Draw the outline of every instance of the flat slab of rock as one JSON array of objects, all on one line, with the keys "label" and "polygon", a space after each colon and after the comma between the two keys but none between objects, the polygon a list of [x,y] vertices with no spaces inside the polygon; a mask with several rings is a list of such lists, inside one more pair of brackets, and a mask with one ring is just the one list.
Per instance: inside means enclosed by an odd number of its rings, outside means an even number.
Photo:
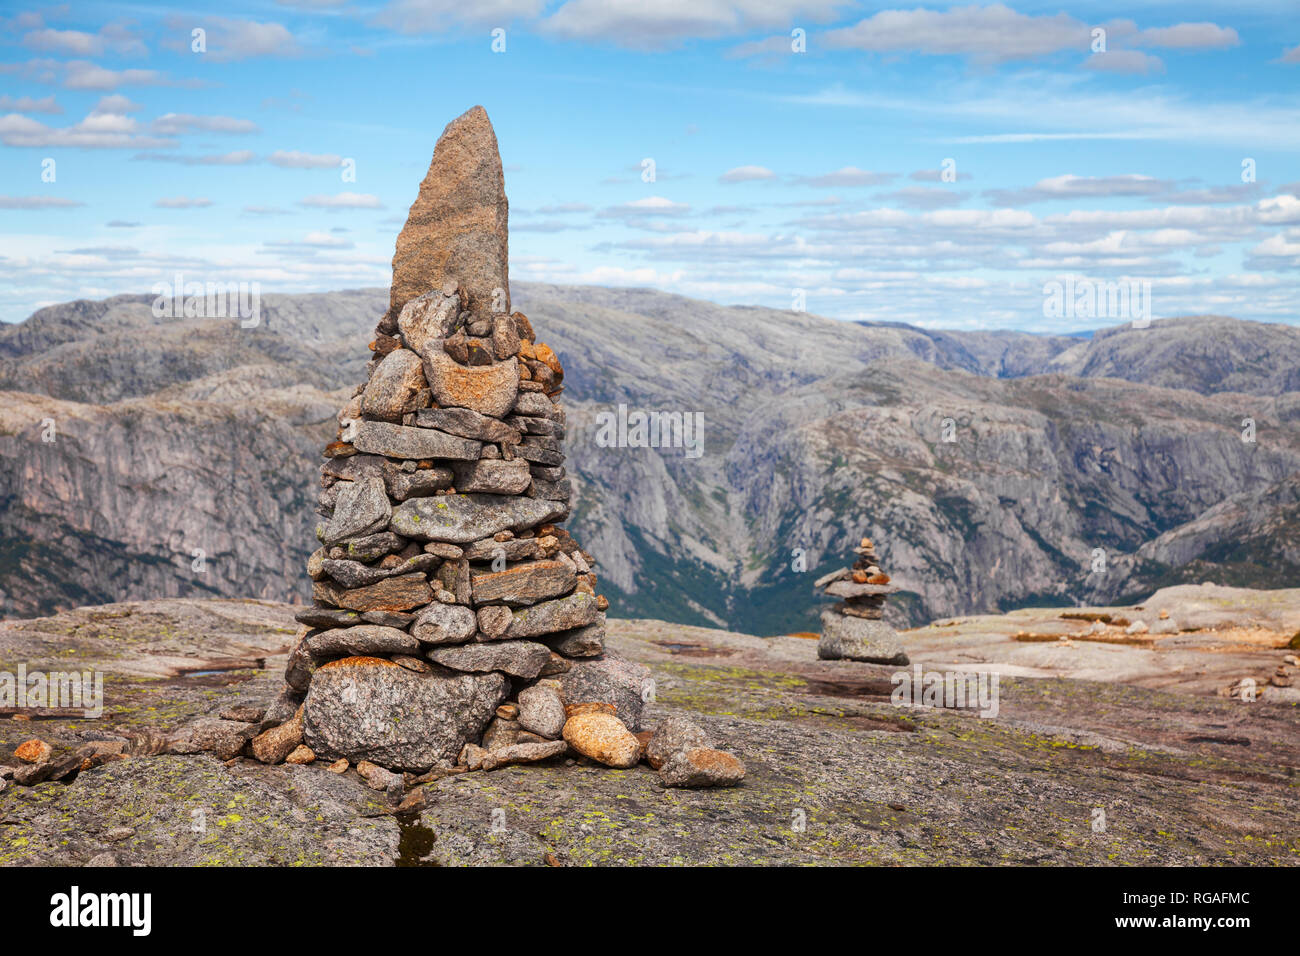
[{"label": "flat slab of rock", "polygon": [[488,493],[508,495],[517,495],[527,490],[533,481],[526,460],[482,459],[478,461],[459,464],[454,467],[455,486],[461,493]]},{"label": "flat slab of rock", "polygon": [[340,490],[333,514],[323,529],[322,542],[326,547],[331,547],[346,539],[382,531],[388,523],[392,512],[383,480],[373,476],[366,476],[347,484]]},{"label": "flat slab of rock", "polygon": [[506,638],[521,638],[538,636],[585,626],[595,622],[601,613],[594,596],[581,592],[577,592],[566,597],[544,602],[514,611],[511,622],[505,634]]},{"label": "flat slab of rock", "polygon": [[460,308],[483,314],[510,311],[508,284],[508,205],[504,188],[504,177],[495,134],[485,109],[477,105],[447,125],[437,141],[431,163],[396,244],[393,260],[389,316],[395,321],[407,301],[451,282],[460,284],[467,296]]},{"label": "flat slab of rock", "polygon": [[416,412],[416,422],[420,427],[433,428],[451,434],[484,442],[517,444],[521,439],[521,433],[515,428],[499,420],[466,408],[424,408]]},{"label": "flat slab of rock", "polygon": [[574,589],[576,582],[575,568],[558,560],[540,560],[522,563],[498,572],[471,573],[472,600],[475,605],[500,603],[515,607],[534,605],[547,599],[566,594]]},{"label": "flat slab of rock", "polygon": [[398,425],[386,422],[361,421],[358,425],[353,445],[360,451],[398,459],[427,459],[438,458],[462,460],[478,460],[482,447],[481,443],[432,429]]},{"label": "flat slab of rock", "polygon": [[480,673],[498,671],[523,679],[531,679],[538,676],[550,659],[551,652],[545,645],[526,641],[504,641],[491,643],[480,643],[434,647],[426,653],[428,659],[439,665],[455,670]]},{"label": "flat slab of rock", "polygon": [[827,660],[852,660],[884,664],[907,665],[909,661],[897,631],[882,621],[843,615],[828,608],[821,613],[822,635],[818,644],[818,657]]},{"label": "flat slab of rock", "polygon": [[451,766],[467,741],[477,740],[510,688],[507,679],[499,673],[446,675],[417,673],[380,658],[354,657],[326,664],[315,672],[304,706],[304,742],[321,758],[332,760],[345,758],[354,763],[367,760],[393,770],[424,771],[436,765]]},{"label": "flat slab of rock", "polygon": [[606,629],[603,611],[596,623],[575,629],[541,637],[543,641],[555,651],[569,658],[579,658],[596,657],[604,653]]},{"label": "flat slab of rock", "polygon": [[360,625],[355,627],[337,628],[310,634],[304,639],[304,649],[313,657],[318,659],[343,656],[363,656],[405,654],[419,654],[420,643],[414,636],[396,628],[373,625]]},{"label": "flat slab of rock", "polygon": [[835,580],[824,588],[824,593],[834,596],[845,598],[890,595],[900,590],[896,585],[861,584],[848,580]]},{"label": "flat slab of rock", "polygon": [[562,502],[491,495],[462,495],[458,494],[408,500],[394,509],[388,526],[397,534],[420,541],[438,541],[456,544],[466,544],[505,530],[521,531],[543,523],[559,520],[567,513],[567,506]]},{"label": "flat slab of rock", "polygon": [[423,573],[417,573],[388,578],[372,585],[339,593],[336,602],[340,607],[364,612],[375,611],[405,611],[428,604],[434,597]]}]

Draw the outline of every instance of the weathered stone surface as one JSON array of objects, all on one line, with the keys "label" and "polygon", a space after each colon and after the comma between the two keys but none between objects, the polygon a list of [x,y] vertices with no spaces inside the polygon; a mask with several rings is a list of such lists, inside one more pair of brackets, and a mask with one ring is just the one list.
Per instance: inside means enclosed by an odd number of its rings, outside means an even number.
[{"label": "weathered stone surface", "polygon": [[314,762],[316,758],[315,752],[305,745],[300,744],[284,758],[284,763],[292,765],[305,765]]},{"label": "weathered stone surface", "polygon": [[477,617],[470,608],[456,604],[433,603],[420,612],[412,629],[413,636],[421,642],[428,644],[442,644],[468,641],[473,637],[477,629]]},{"label": "weathered stone surface", "polygon": [[575,715],[565,722],[562,732],[564,741],[575,751],[589,758],[611,767],[624,768],[632,767],[641,759],[641,743],[618,718],[609,714],[588,712]]},{"label": "weathered stone surface", "polygon": [[515,428],[496,418],[489,417],[467,408],[424,408],[417,412],[417,424],[422,427],[437,429],[447,433],[484,442],[517,444],[521,439],[521,433]]},{"label": "weathered stone surface", "polygon": [[511,495],[523,493],[533,480],[528,470],[528,462],[522,459],[508,460],[483,459],[475,462],[454,465],[455,487],[460,493],[474,493],[478,492]]},{"label": "weathered stone surface", "polygon": [[823,632],[818,644],[818,656],[823,659],[834,660],[843,659],[887,664],[906,665],[909,661],[897,632],[885,622],[843,615],[829,609],[822,612],[821,619]]},{"label": "weathered stone surface", "polygon": [[346,558],[368,563],[400,550],[406,544],[403,538],[391,532],[385,531],[379,533],[362,536],[339,542],[337,546],[342,549]]},{"label": "weathered stone surface", "polygon": [[531,679],[537,676],[550,657],[550,650],[543,645],[526,641],[505,641],[490,643],[478,643],[435,647],[427,652],[426,656],[435,663],[458,671],[479,672],[499,671],[524,679]]},{"label": "weathered stone surface", "polygon": [[520,638],[531,637],[569,630],[595,622],[600,612],[595,599],[591,595],[576,593],[565,597],[516,610],[506,634],[507,638]]},{"label": "weathered stone surface", "polygon": [[496,364],[473,366],[461,365],[441,348],[440,343],[429,341],[421,352],[424,362],[424,372],[437,405],[463,408],[496,418],[502,418],[515,407],[518,390],[518,361],[514,358]]},{"label": "weathered stone surface", "polygon": [[453,333],[458,321],[461,310],[461,302],[454,280],[449,280],[443,287],[426,292],[411,299],[402,306],[397,318],[397,324],[407,348],[418,351],[431,339],[442,339]]},{"label": "weathered stone surface", "polygon": [[492,561],[502,558],[509,562],[520,561],[541,556],[540,551],[540,538],[514,538],[501,542],[489,537],[468,544],[464,549],[464,556],[470,561]]},{"label": "weathered stone surface", "polygon": [[397,241],[393,261],[389,316],[398,316],[407,301],[453,281],[459,283],[467,297],[460,307],[484,315],[496,311],[509,311],[508,270],[508,207],[496,137],[484,108],[476,106],[447,125],[436,144],[430,166]]},{"label": "weathered stone surface", "polygon": [[398,628],[369,625],[360,625],[352,627],[333,629],[310,634],[304,641],[306,651],[317,659],[344,656],[364,656],[406,654],[417,654],[421,651],[419,639]]},{"label": "weathered stone surface", "polygon": [[363,421],[359,424],[354,444],[359,450],[388,457],[406,459],[437,459],[477,460],[481,450],[481,443],[430,429],[397,425],[386,422]]},{"label": "weathered stone surface", "polygon": [[492,495],[458,495],[408,500],[393,510],[390,526],[392,530],[406,537],[424,541],[439,541],[457,544],[465,544],[504,530],[523,530],[545,522],[558,520],[567,512],[562,503],[538,499],[515,498]]},{"label": "weathered stone surface", "polygon": [[264,764],[279,764],[303,742],[303,727],[302,710],[301,706],[292,719],[281,725],[270,729],[254,737],[251,742],[251,749],[254,757]]},{"label": "weathered stone surface", "polygon": [[380,531],[388,524],[392,511],[383,481],[375,477],[363,477],[344,486],[341,490],[332,516],[324,528],[322,542],[328,549],[346,539]]},{"label": "weathered stone surface", "polygon": [[565,459],[562,445],[555,439],[545,436],[530,436],[525,437],[515,449],[515,454],[527,461],[550,466],[557,466],[562,465]]},{"label": "weathered stone surface", "polygon": [[355,611],[326,608],[309,607],[301,609],[295,612],[294,616],[295,620],[310,627],[323,629],[341,627],[347,627],[362,623],[361,615]]},{"label": "weathered stone surface", "polygon": [[500,603],[516,607],[536,604],[544,600],[566,594],[574,589],[576,577],[573,567],[557,560],[539,560],[518,564],[498,572],[472,573],[471,579],[474,604],[489,604]]},{"label": "weathered stone surface", "polygon": [[504,636],[513,618],[512,613],[508,608],[502,605],[493,605],[477,609],[478,628],[486,639],[496,639]]},{"label": "weathered stone surface", "polygon": [[371,624],[405,630],[414,622],[415,614],[408,612],[387,611],[378,610],[361,613],[361,623]]},{"label": "weathered stone surface", "polygon": [[560,680],[565,704],[572,705],[593,702],[601,702],[613,705],[620,720],[632,731],[640,730],[645,695],[649,689],[650,671],[644,665],[620,659],[608,658],[602,660],[574,661],[571,668]]},{"label": "weathered stone surface", "polygon": [[426,571],[440,560],[430,554],[420,554],[392,567],[387,568],[372,566],[349,560],[324,559],[323,566],[328,576],[344,588],[350,589],[364,587],[385,579],[406,574]]},{"label": "weathered stone surface", "polygon": [[559,688],[551,682],[544,682],[521,690],[518,695],[519,713],[519,725],[525,730],[530,731],[548,739],[557,739],[561,736],[567,719]]},{"label": "weathered stone surface", "polygon": [[551,399],[540,393],[534,392],[520,392],[514,405],[513,409],[515,416],[544,418],[559,420],[563,414],[561,410]]},{"label": "weathered stone surface", "polygon": [[316,672],[304,706],[304,740],[319,756],[328,759],[368,760],[394,770],[424,771],[435,765],[451,765],[466,742],[478,739],[498,704],[505,699],[510,685],[502,674],[421,675],[382,659],[358,657],[326,664]]},{"label": "weathered stone surface", "polygon": [[14,756],[26,763],[33,764],[41,762],[50,758],[53,748],[46,742],[37,738],[32,738],[19,745],[14,751]]},{"label": "weathered stone surface", "polygon": [[267,708],[250,705],[235,705],[222,709],[219,713],[219,718],[223,720],[245,723],[260,723],[265,717]]},{"label": "weathered stone surface", "polygon": [[825,593],[834,596],[845,598],[888,595],[898,592],[899,588],[895,585],[889,584],[876,584],[858,583],[851,580],[836,580],[828,585],[823,589]]},{"label": "weathered stone surface", "polygon": [[431,496],[441,490],[451,487],[453,478],[451,469],[443,467],[426,468],[411,472],[395,472],[386,479],[386,483],[390,497],[399,502],[412,498]]},{"label": "weathered stone surface", "polygon": [[423,574],[410,574],[386,579],[370,586],[342,592],[338,597],[338,606],[360,611],[405,611],[428,603],[433,599],[433,594]]},{"label": "weathered stone surface", "polygon": [[167,752],[178,754],[191,754],[211,751],[219,760],[229,760],[239,755],[257,732],[257,724],[228,721],[207,717],[203,717],[183,726],[168,737]]},{"label": "weathered stone surface", "polygon": [[736,757],[726,752],[701,747],[674,752],[658,771],[665,786],[694,788],[736,786],[745,776],[745,765]]},{"label": "weathered stone surface", "polygon": [[600,619],[591,625],[551,635],[544,635],[540,639],[558,653],[571,658],[597,657],[604,652],[605,642],[605,624],[601,613]]},{"label": "weathered stone surface", "polygon": [[565,754],[569,747],[562,739],[544,742],[517,743],[497,750],[489,750],[469,744],[462,753],[462,761],[472,771],[480,770],[487,771],[514,764],[534,763]]},{"label": "weathered stone surface", "polygon": [[681,751],[696,748],[707,748],[712,745],[705,731],[692,721],[683,717],[673,716],[662,721],[654,731],[646,747],[646,760],[657,771],[675,754]]},{"label": "weathered stone surface", "polygon": [[399,422],[403,415],[417,410],[421,404],[421,392],[427,389],[423,369],[423,364],[418,354],[410,349],[396,349],[385,356],[368,383],[362,396],[361,409],[363,414],[390,422]]}]

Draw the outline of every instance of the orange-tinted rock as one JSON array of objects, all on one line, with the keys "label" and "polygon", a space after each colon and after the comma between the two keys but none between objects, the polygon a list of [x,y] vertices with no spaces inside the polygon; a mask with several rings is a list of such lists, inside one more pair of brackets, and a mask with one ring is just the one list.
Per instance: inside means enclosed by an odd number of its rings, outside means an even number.
[{"label": "orange-tinted rock", "polygon": [[34,764],[48,759],[52,751],[51,745],[39,739],[33,738],[24,742],[14,751],[14,755],[24,762]]},{"label": "orange-tinted rock", "polygon": [[511,411],[517,398],[519,381],[518,359],[512,357],[500,363],[473,366],[461,365],[443,350],[440,343],[432,342],[421,352],[424,362],[424,373],[438,406],[451,406],[470,409],[498,419]]},{"label": "orange-tinted rock", "polygon": [[405,611],[428,604],[433,600],[433,594],[423,574],[418,573],[389,578],[369,586],[345,591],[338,595],[337,602],[339,607],[360,611]]},{"label": "orange-tinted rock", "polygon": [[508,207],[496,137],[485,109],[478,105],[448,124],[437,142],[431,164],[397,242],[393,263],[389,317],[395,320],[408,300],[444,286],[449,280],[458,282],[465,292],[467,300],[462,307],[476,313],[509,312],[508,271]]},{"label": "orange-tinted rock", "polygon": [[641,744],[638,740],[617,717],[607,713],[585,712],[568,718],[563,729],[563,739],[573,749],[582,755],[611,767],[624,768],[634,766],[640,759],[642,751]]},{"label": "orange-tinted rock", "polygon": [[699,747],[675,752],[659,770],[659,774],[666,787],[707,787],[734,786],[742,780],[746,771],[743,763],[732,754],[708,748]]}]

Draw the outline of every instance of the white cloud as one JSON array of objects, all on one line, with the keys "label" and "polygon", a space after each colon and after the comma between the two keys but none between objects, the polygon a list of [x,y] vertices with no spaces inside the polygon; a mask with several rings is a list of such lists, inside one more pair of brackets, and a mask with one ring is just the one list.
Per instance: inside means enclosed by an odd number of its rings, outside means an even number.
[{"label": "white cloud", "polygon": [[798,17],[811,22],[824,22],[839,10],[850,5],[844,0],[653,0],[568,0],[540,24],[542,30],[569,39],[604,41],[631,48],[650,49],[669,47],[691,38],[731,36],[763,28],[789,28]]},{"label": "white cloud", "polygon": [[620,218],[624,219],[651,216],[679,216],[690,212],[690,204],[675,202],[659,196],[654,196],[602,209],[597,215],[603,218]]},{"label": "white cloud", "polygon": [[284,168],[308,169],[313,168],[338,168],[342,162],[342,157],[332,154],[312,154],[296,151],[277,150],[267,158],[271,164]]},{"label": "white cloud", "polygon": [[196,166],[221,166],[248,165],[256,160],[255,154],[249,150],[240,150],[219,154],[193,155],[154,153],[140,153],[132,157],[133,160],[159,162]]},{"label": "white cloud", "polygon": [[38,99],[27,96],[14,97],[7,95],[0,95],[0,110],[7,110],[21,112],[52,114],[60,114],[64,111],[57,103],[53,95]]},{"label": "white cloud", "polygon": [[540,16],[545,6],[545,0],[478,0],[472,3],[465,3],[461,0],[391,0],[375,18],[376,23],[407,34],[442,33],[452,28],[473,25],[505,26],[516,19],[530,19]]},{"label": "white cloud", "polygon": [[826,174],[808,177],[796,177],[794,181],[798,184],[821,188],[855,187],[877,185],[887,182],[895,178],[897,174],[864,170],[851,166]]},{"label": "white cloud", "polygon": [[1209,22],[1175,24],[1171,27],[1151,28],[1141,31],[1136,40],[1136,45],[1183,49],[1220,49],[1239,45],[1240,41],[1235,29],[1221,27]]},{"label": "white cloud", "polygon": [[204,198],[194,198],[182,196],[159,199],[152,204],[156,207],[166,209],[189,209],[206,208],[213,205],[211,200]]},{"label": "white cloud", "polygon": [[773,172],[765,167],[754,165],[746,165],[731,169],[718,178],[720,183],[731,184],[755,181],[772,180],[776,178]]},{"label": "white cloud", "polygon": [[0,144],[17,147],[135,148],[142,149],[174,147],[175,140],[144,135],[135,120],[125,113],[138,107],[124,97],[115,95],[102,98],[99,103],[84,119],[71,126],[56,128],[15,112],[0,117]]},{"label": "white cloud", "polygon": [[1050,200],[1084,198],[1151,196],[1166,193],[1172,188],[1172,183],[1139,174],[1129,174],[1099,177],[1084,177],[1068,174],[1039,180],[1033,187],[1023,189],[987,189],[984,194],[997,206],[1013,206]]},{"label": "white cloud", "polygon": [[216,133],[245,134],[260,132],[259,127],[251,121],[224,116],[204,116],[188,114],[167,113],[155,119],[150,126],[153,132],[166,135],[177,135],[196,131]]},{"label": "white cloud", "polygon": [[56,197],[26,196],[0,196],[0,208],[15,210],[26,210],[68,208],[83,206],[82,202]]},{"label": "white cloud", "polygon": [[369,194],[362,194],[351,192],[343,192],[333,195],[327,195],[321,194],[309,196],[299,201],[298,205],[311,208],[332,209],[380,209],[385,208],[377,196]]},{"label": "white cloud", "polygon": [[1113,49],[1105,52],[1093,53],[1083,61],[1083,66],[1090,70],[1128,74],[1164,73],[1165,66],[1160,58],[1138,50],[1122,49]]}]

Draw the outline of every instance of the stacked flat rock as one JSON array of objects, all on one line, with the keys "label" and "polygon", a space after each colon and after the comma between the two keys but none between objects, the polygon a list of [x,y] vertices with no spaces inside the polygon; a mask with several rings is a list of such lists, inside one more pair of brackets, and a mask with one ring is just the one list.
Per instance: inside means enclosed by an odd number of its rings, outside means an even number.
[{"label": "stacked flat rock", "polygon": [[565,412],[559,401],[565,371],[522,314],[510,311],[507,275],[507,204],[495,135],[483,109],[478,106],[449,124],[437,143],[430,168],[397,242],[390,309],[377,326],[367,380],[338,415],[339,435],[325,450],[317,534],[321,546],[308,561],[313,602],[295,616],[305,626],[289,658],[285,692],[267,720],[318,758],[417,773],[470,760],[486,740],[503,763],[544,759],[565,752],[566,706],[595,702],[612,707],[625,734],[639,730],[645,667],[603,658],[607,600],[597,594],[593,559],[558,524],[569,516],[570,487],[564,467]]},{"label": "stacked flat rock", "polygon": [[820,659],[843,659],[902,665],[909,663],[897,632],[882,619],[886,596],[899,590],[881,569],[871,539],[863,538],[859,546],[853,549],[858,557],[851,568],[843,568],[825,575],[814,583],[814,587],[832,597],[841,598],[841,603],[821,611],[823,631],[817,648]]}]

